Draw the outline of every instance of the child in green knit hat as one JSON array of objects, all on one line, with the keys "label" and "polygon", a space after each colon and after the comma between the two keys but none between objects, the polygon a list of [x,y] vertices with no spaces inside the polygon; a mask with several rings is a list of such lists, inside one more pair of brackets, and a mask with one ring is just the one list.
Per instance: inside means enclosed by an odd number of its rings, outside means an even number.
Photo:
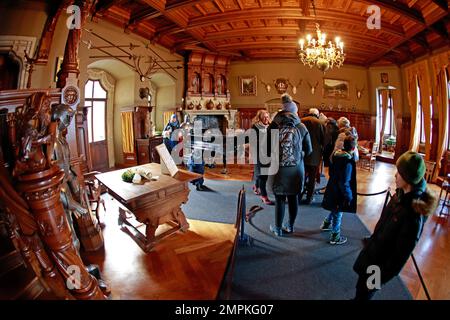
[{"label": "child in green knit hat", "polygon": [[[425,164],[420,154],[409,151],[400,156],[396,163],[397,171],[395,175],[397,190],[383,210],[372,235],[366,242],[352,269],[360,276],[356,285],[356,293],[355,300],[367,300],[372,298],[375,293],[383,285],[399,274],[412,253],[422,233],[427,217],[435,211],[438,203],[438,197],[428,188],[424,178],[425,170]],[[376,275],[373,270],[378,270]]]}]

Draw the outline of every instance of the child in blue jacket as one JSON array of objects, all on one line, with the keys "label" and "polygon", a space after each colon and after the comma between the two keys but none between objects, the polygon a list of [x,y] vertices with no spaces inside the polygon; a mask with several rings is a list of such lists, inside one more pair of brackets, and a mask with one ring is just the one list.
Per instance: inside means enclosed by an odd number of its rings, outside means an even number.
[{"label": "child in blue jacket", "polygon": [[320,228],[323,231],[331,231],[329,244],[336,245],[344,244],[348,239],[340,235],[340,229],[343,212],[347,212],[356,213],[356,165],[354,156],[354,152],[356,145],[356,140],[351,134],[345,138],[342,150],[336,150],[333,155],[329,170],[329,179],[324,196],[322,207],[331,212],[324,220]]}]

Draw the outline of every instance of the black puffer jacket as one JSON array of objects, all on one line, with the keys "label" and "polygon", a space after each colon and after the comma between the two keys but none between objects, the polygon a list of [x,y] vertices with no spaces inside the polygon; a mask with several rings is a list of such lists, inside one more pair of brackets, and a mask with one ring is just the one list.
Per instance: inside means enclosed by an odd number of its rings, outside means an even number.
[{"label": "black puffer jacket", "polygon": [[423,228],[428,216],[434,212],[438,203],[438,198],[426,187],[426,183],[424,179],[415,187],[414,190],[406,194],[399,188],[395,194],[384,209],[376,226],[374,232],[360,253],[355,263],[353,268],[355,272],[361,275],[367,275],[367,268],[371,265],[375,265],[379,267],[381,271],[381,283],[383,284],[398,275],[412,253],[422,233]]},{"label": "black puffer jacket", "polygon": [[[297,128],[293,140],[293,148],[292,152],[294,155],[296,165],[292,166],[281,166],[274,168],[272,161],[271,168],[267,185],[272,192],[277,195],[294,195],[299,193],[302,191],[304,183],[304,157],[312,152],[311,140],[308,131],[301,121],[297,114],[285,111],[280,111],[274,118],[268,129],[268,148],[271,153],[272,157],[278,157],[282,152],[281,147],[276,150],[271,150],[271,139],[270,139],[274,129],[279,129],[286,126],[291,126]],[[275,172],[271,171],[275,168]]]}]

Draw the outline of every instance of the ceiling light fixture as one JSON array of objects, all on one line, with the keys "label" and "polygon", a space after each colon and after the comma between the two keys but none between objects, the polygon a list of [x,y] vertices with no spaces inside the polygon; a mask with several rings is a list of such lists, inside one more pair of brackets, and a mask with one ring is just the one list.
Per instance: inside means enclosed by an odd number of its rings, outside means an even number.
[{"label": "ceiling light fixture", "polygon": [[302,63],[312,68],[314,66],[324,73],[329,69],[335,67],[339,68],[342,66],[345,59],[345,54],[343,48],[344,44],[339,37],[335,37],[335,44],[332,41],[326,42],[326,34],[321,32],[319,23],[317,21],[317,17],[315,7],[314,0],[311,0],[316,21],[315,24],[317,36],[317,40],[309,34],[306,37],[306,43],[304,38],[299,40],[300,49],[299,50],[299,57]]}]

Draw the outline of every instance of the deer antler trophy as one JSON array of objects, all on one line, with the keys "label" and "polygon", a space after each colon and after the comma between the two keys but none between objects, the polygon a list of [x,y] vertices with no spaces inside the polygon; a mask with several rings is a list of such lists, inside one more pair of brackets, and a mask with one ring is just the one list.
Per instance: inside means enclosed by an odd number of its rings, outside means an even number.
[{"label": "deer antler trophy", "polygon": [[365,84],[362,89],[358,89],[358,87],[356,87],[356,96],[358,100],[361,99],[363,93],[365,89]]},{"label": "deer antler trophy", "polygon": [[316,81],[315,85],[314,86],[309,83],[311,82],[307,81],[308,84],[310,88],[312,96],[313,95],[315,94],[315,91],[319,83],[319,81]]}]

